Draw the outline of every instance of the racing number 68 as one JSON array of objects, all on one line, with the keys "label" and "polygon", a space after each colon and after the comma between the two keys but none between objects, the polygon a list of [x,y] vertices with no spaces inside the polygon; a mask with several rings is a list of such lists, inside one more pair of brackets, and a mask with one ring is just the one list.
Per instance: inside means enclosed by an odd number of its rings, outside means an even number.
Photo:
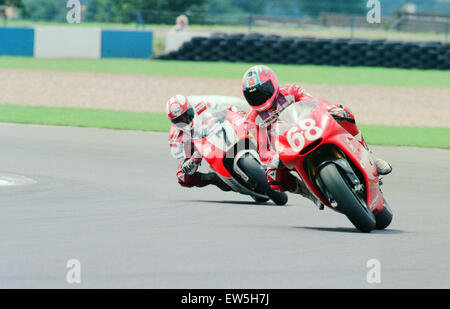
[{"label": "racing number 68", "polygon": [[310,141],[313,141],[317,139],[322,135],[323,131],[321,128],[316,126],[314,119],[306,119],[299,122],[300,131],[297,126],[293,127],[288,131],[287,136],[288,143],[295,152],[300,152],[304,148],[305,144],[305,138]]}]

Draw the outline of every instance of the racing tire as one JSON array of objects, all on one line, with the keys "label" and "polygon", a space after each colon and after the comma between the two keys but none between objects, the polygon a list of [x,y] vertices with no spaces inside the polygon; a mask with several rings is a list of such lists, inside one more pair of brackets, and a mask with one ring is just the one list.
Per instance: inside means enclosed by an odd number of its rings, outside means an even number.
[{"label": "racing tire", "polygon": [[387,228],[390,224],[392,220],[393,216],[393,214],[388,204],[384,198],[383,199],[383,207],[382,211],[375,215],[376,223],[375,229],[380,230]]},{"label": "racing tire", "polygon": [[359,231],[367,233],[372,231],[376,225],[376,220],[374,215],[362,201],[356,196],[340,173],[336,165],[332,163],[324,166],[319,170],[320,177],[327,190],[337,203],[339,208]]},{"label": "racing tire", "polygon": [[246,156],[241,158],[240,158],[237,164],[244,173],[256,183],[257,187],[261,189],[275,204],[280,205],[285,205],[288,200],[286,193],[282,192],[278,192],[272,189],[269,184],[266,177],[265,172],[263,168],[257,160],[251,156]]}]

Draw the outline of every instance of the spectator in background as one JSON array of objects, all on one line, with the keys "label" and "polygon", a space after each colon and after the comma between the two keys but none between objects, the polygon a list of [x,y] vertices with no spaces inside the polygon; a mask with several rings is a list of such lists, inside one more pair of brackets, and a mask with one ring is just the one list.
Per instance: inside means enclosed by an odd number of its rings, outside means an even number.
[{"label": "spectator in background", "polygon": [[402,11],[409,14],[413,14],[417,13],[417,6],[409,1],[408,0],[402,8]]},{"label": "spectator in background", "polygon": [[188,30],[188,25],[189,21],[186,15],[181,15],[176,18],[176,25],[170,30],[173,32],[187,32]]}]

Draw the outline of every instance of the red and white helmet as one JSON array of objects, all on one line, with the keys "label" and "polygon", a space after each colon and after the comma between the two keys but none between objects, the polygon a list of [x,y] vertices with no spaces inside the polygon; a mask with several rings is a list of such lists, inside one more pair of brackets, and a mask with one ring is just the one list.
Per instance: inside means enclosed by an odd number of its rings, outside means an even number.
[{"label": "red and white helmet", "polygon": [[279,89],[278,80],[274,72],[269,67],[262,65],[256,65],[258,66],[251,67],[244,75],[242,83],[242,90],[247,101],[252,108],[259,112],[262,112],[268,110],[276,99],[278,95]]},{"label": "red and white helmet", "polygon": [[183,129],[187,127],[192,127],[195,114],[193,107],[189,104],[188,98],[183,95],[178,95],[171,97],[167,103],[166,108],[166,112],[170,120],[174,124],[178,127]]}]

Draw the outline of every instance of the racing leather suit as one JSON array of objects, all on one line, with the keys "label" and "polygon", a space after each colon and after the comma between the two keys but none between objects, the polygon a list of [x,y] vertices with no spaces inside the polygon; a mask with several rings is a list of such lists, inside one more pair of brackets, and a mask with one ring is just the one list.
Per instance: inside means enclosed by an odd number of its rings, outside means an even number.
[{"label": "racing leather suit", "polygon": [[[279,113],[284,109],[291,104],[301,104],[302,100],[311,99],[312,97],[300,87],[296,85],[291,85],[280,89],[277,97],[269,110],[262,112],[258,112],[252,109],[247,116],[246,122],[248,130],[257,136],[259,154],[263,163],[267,165],[266,176],[273,189],[281,191],[287,191],[300,194],[308,198],[312,198],[311,194],[303,183],[296,177],[281,163],[272,143],[274,142],[270,133],[272,126],[277,120]],[[335,105],[323,100],[319,100],[321,104],[324,104],[329,112],[339,123],[344,128],[366,147],[362,135],[356,125],[354,116],[347,107],[340,105]]]},{"label": "racing leather suit", "polygon": [[[184,187],[203,187],[212,184],[217,186],[224,191],[230,191],[231,189],[214,173],[208,173],[208,174],[197,172],[197,170],[201,163],[202,157],[200,153],[196,151],[194,144],[191,139],[192,130],[190,126],[189,129],[179,129],[176,125],[172,125],[169,134],[169,144],[172,156],[178,160],[178,165],[176,174],[179,184]],[[194,108],[196,115],[200,115],[211,107],[210,103],[206,102],[198,102]]]}]

